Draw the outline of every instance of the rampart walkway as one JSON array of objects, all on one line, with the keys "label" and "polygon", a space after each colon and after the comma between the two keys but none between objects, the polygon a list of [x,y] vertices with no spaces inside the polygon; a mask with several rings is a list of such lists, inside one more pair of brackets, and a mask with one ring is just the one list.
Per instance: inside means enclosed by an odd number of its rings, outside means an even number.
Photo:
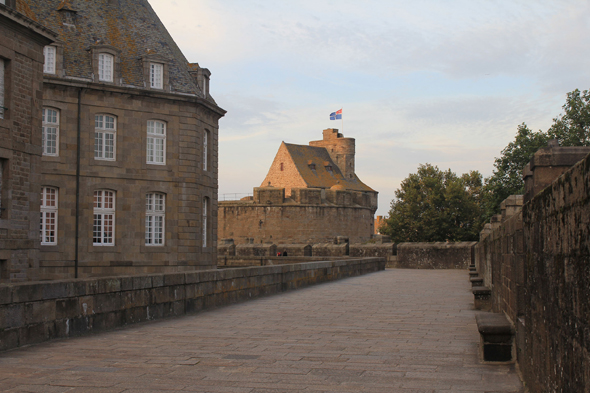
[{"label": "rampart walkway", "polygon": [[258,392],[479,392],[520,392],[522,387],[513,365],[482,365],[477,360],[479,337],[472,308],[472,297],[466,271],[453,270],[386,270],[386,271],[324,284],[186,317],[149,323],[82,338],[57,341],[0,353],[0,391],[21,392],[89,392],[116,393],[176,391],[253,393]]}]

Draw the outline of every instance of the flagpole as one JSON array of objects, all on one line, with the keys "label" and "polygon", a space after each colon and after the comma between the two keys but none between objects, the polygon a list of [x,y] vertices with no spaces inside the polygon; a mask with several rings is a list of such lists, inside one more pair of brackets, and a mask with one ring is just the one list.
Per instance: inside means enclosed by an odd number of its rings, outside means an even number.
[{"label": "flagpole", "polygon": [[[341,133],[344,134],[343,129],[343,114],[342,112],[341,114]],[[343,106],[341,110],[342,110],[343,113],[343,108]]]}]

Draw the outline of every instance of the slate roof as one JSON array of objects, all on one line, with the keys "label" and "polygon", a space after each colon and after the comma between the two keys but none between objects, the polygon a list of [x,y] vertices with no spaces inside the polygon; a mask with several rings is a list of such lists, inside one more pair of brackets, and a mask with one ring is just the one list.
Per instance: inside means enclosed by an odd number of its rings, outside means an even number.
[{"label": "slate roof", "polygon": [[[301,176],[309,188],[330,188],[337,185],[341,188],[347,190],[376,192],[374,190],[363,183],[356,175],[351,179],[346,179],[339,168],[332,160],[326,148],[311,146],[284,143],[286,148]],[[310,163],[315,164],[315,170],[310,168]],[[330,165],[333,171],[330,171],[325,167]]]},{"label": "slate roof", "polygon": [[[17,10],[59,34],[58,41],[64,45],[64,68],[66,77],[91,78],[92,70],[90,47],[94,45],[110,45],[120,50],[122,84],[144,88],[144,70],[141,58],[149,54],[163,57],[168,64],[169,80],[172,91],[203,96],[199,86],[189,72],[189,63],[180,50],[152,8],[146,0],[17,0]],[[76,29],[64,24],[72,14],[75,21]]]}]

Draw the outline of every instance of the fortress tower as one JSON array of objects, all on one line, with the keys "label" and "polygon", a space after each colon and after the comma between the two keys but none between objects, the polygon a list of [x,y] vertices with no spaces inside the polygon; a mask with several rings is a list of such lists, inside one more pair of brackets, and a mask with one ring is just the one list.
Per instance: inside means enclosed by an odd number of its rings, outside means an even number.
[{"label": "fortress tower", "polygon": [[328,152],[333,161],[339,168],[346,179],[353,179],[355,171],[355,138],[344,138],[342,134],[338,133],[338,129],[331,128],[323,130],[323,140],[315,141],[311,141],[308,145],[318,147],[324,147]]}]

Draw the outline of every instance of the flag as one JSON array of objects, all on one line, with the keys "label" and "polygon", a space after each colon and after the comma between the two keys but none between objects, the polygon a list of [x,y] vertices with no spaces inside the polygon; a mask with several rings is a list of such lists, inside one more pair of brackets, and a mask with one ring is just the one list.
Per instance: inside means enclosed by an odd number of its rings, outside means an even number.
[{"label": "flag", "polygon": [[330,120],[335,120],[342,119],[342,109],[339,110],[330,114]]}]

